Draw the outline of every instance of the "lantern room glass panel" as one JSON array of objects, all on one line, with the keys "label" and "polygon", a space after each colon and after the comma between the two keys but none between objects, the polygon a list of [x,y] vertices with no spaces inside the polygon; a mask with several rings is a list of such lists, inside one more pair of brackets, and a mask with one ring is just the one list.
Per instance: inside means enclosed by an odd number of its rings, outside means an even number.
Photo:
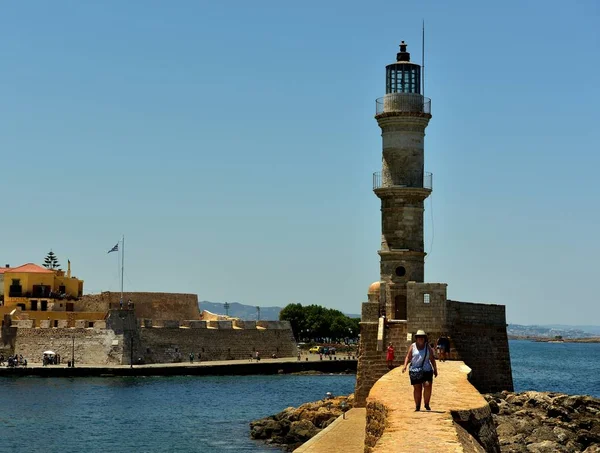
[{"label": "lantern room glass panel", "polygon": [[386,66],[386,93],[415,93],[420,94],[421,66],[414,64],[397,63]]}]

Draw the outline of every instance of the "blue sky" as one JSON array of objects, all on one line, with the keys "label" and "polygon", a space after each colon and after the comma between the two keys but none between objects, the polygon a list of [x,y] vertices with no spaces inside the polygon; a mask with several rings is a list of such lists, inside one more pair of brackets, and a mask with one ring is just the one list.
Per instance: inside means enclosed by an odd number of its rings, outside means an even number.
[{"label": "blue sky", "polygon": [[600,4],[595,0],[558,1],[448,2],[289,2],[107,1],[5,2],[0,17],[0,145],[3,201],[1,262],[16,265],[31,261],[40,263],[51,247],[65,265],[68,258],[89,292],[119,289],[117,256],[105,252],[126,234],[125,288],[130,290],[198,293],[201,300],[233,301],[262,306],[315,303],[358,314],[369,284],[379,278],[380,210],[371,188],[371,174],[381,167],[381,137],[374,115],[375,100],[385,92],[385,65],[394,61],[399,41],[405,39],[415,61],[420,61],[421,19],[427,21],[426,95],[432,98],[433,117],[426,136],[426,170],[434,172],[434,192],[426,207],[426,281],[447,282],[449,299],[506,304],[508,322],[527,324],[540,323],[600,324],[600,300],[593,288],[599,269],[600,190],[598,183],[600,124],[599,52]]}]

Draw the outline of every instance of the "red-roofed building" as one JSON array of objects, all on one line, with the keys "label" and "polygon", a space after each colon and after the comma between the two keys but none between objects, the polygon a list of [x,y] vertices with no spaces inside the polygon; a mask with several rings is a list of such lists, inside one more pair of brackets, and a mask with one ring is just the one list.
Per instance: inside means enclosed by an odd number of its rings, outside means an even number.
[{"label": "red-roofed building", "polygon": [[32,263],[28,263],[14,268],[5,268],[4,271],[6,273],[33,273],[54,274],[56,271]]},{"label": "red-roofed building", "polygon": [[8,267],[0,268],[0,274],[2,278],[2,296],[4,306],[9,307],[19,308],[23,311],[74,311],[73,301],[83,295],[83,281],[71,276],[70,261],[67,273],[62,270],[46,268],[33,263],[27,263],[17,267]]}]

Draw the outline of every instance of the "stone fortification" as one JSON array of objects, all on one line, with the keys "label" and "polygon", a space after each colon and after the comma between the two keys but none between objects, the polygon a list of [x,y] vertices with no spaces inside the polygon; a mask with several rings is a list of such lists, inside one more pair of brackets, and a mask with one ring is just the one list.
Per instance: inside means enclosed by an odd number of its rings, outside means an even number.
[{"label": "stone fortification", "polygon": [[[496,392],[504,390],[513,391],[513,384],[505,316],[505,307],[501,305],[455,302],[445,299],[445,284],[418,284],[410,281],[407,285],[408,291],[408,321],[386,321],[383,325],[383,334],[378,341],[379,323],[379,304],[371,302],[363,303],[361,327],[361,348],[358,361],[357,383],[355,392],[358,405],[364,406],[368,394],[374,383],[388,371],[385,359],[387,343],[392,342],[395,349],[396,365],[402,364],[408,348],[413,341],[413,335],[419,329],[425,330],[429,337],[429,342],[435,344],[438,337],[444,333],[449,336],[451,343],[451,358],[464,361],[472,370],[470,377],[472,383],[482,393]],[[423,294],[430,294],[428,304],[423,303]]]},{"label": "stone fortification", "polygon": [[474,370],[470,378],[474,386],[482,393],[498,392],[504,390],[513,391],[513,383],[506,324],[505,307],[500,305],[457,302],[448,300],[447,305],[447,321],[448,327],[445,331],[449,333],[454,352],[453,357],[463,361]]},{"label": "stone fortification", "polygon": [[[198,297],[194,294],[166,293],[140,292],[127,292],[123,294],[124,306],[127,306],[128,301],[133,302],[136,317],[141,318],[168,320],[176,319],[179,320],[195,320],[200,319],[200,312],[198,306]],[[117,292],[102,292],[104,293],[83,296],[75,305],[75,310],[80,311],[93,312],[102,311],[106,312],[111,309],[119,308],[121,294]]]},{"label": "stone fortification", "polygon": [[296,346],[290,326],[275,323],[271,326],[250,328],[246,329],[234,328],[231,321],[209,321],[208,324],[200,324],[187,327],[156,327],[139,329],[139,347],[134,349],[134,357],[141,357],[145,363],[168,363],[189,360],[189,353],[193,352],[197,359],[200,354],[201,360],[249,359],[257,350],[262,358],[271,357],[273,353],[280,357],[293,357],[296,353]]},{"label": "stone fortification", "polygon": [[13,328],[14,332],[13,343],[14,353],[21,354],[31,362],[42,362],[42,355],[44,351],[50,350],[60,355],[63,364],[72,359],[72,352],[74,348],[76,364],[112,365],[121,364],[123,353],[123,335],[119,335],[108,329],[82,328]]},{"label": "stone fortification", "polygon": [[51,350],[61,355],[66,361],[72,357],[71,349],[75,338],[75,361],[84,364],[129,364],[133,358],[133,363],[171,363],[189,360],[190,351],[203,360],[249,359],[257,350],[262,358],[270,357],[274,354],[279,357],[296,357],[296,345],[289,321],[242,321],[237,319],[219,320],[138,319],[136,310],[109,309],[104,320],[73,319],[70,325],[67,319],[53,321],[41,320],[34,326],[34,320],[27,319],[13,320],[9,315],[5,316],[2,328],[2,340],[0,349],[6,354],[20,353],[31,362],[40,362],[44,350]]}]

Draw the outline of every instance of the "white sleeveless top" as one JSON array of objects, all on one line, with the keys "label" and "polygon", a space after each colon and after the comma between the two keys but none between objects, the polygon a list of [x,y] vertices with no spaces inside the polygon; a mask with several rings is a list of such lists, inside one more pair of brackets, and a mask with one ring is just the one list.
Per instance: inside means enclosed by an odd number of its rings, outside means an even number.
[{"label": "white sleeveless top", "polygon": [[[429,346],[427,343],[423,349],[424,350],[419,350],[416,345],[416,343],[411,344],[412,352],[411,367],[421,367],[422,365],[424,371],[433,371],[430,361],[430,355],[431,351],[429,351]],[[427,360],[425,364],[423,364],[425,357],[427,351]]]}]

